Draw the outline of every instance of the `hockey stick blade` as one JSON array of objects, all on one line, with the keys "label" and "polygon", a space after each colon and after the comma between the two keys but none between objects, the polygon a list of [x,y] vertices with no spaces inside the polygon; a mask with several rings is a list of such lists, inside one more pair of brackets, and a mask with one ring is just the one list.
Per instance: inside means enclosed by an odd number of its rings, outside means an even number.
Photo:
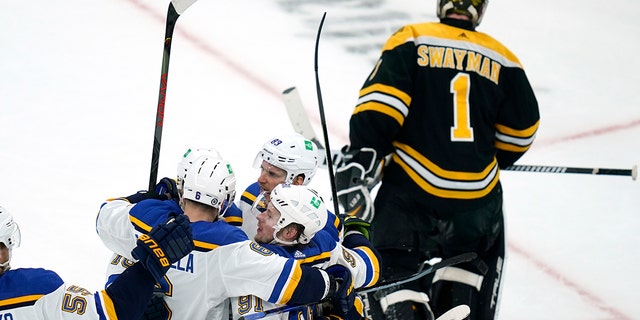
[{"label": "hockey stick blade", "polygon": [[473,260],[477,257],[477,253],[469,252],[452,257],[444,259],[437,263],[428,267],[425,269],[410,276],[404,278],[393,280],[385,281],[368,288],[363,288],[355,291],[359,294],[363,294],[377,291],[391,287],[403,284],[414,281],[434,272],[442,268]]},{"label": "hockey stick blade", "polygon": [[[319,139],[310,122],[309,118],[303,105],[298,90],[294,86],[283,91],[282,95],[284,104],[292,126],[295,132],[300,134],[307,139],[315,143],[321,152],[318,153],[319,159],[319,167],[326,168],[328,163],[324,145]],[[339,167],[342,161],[342,153],[338,150],[332,150],[331,154],[334,167]]]},{"label": "hockey stick blade", "polygon": [[198,0],[172,0],[171,2],[173,5],[178,15],[181,15],[188,8],[194,3]]},{"label": "hockey stick blade", "polygon": [[325,148],[318,138],[310,122],[309,118],[303,105],[298,91],[296,87],[290,87],[282,92],[283,100],[291,123],[295,131],[316,144],[321,149]]},{"label": "hockey stick blade", "polygon": [[471,311],[469,306],[467,305],[459,305],[449,310],[437,318],[435,319],[438,320],[461,320],[465,319],[469,316]]}]

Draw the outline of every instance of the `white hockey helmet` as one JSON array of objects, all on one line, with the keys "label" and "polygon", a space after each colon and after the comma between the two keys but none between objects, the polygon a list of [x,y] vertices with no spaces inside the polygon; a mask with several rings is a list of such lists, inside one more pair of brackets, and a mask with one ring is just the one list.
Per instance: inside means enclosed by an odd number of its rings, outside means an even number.
[{"label": "white hockey helmet", "polygon": [[318,148],[312,141],[306,139],[301,135],[297,133],[283,135],[277,136],[265,142],[255,158],[254,167],[259,167],[263,160],[276,167],[286,171],[285,183],[292,183],[295,177],[302,174],[304,177],[303,185],[307,185],[311,180],[315,174],[319,163]]},{"label": "white hockey helmet", "polygon": [[489,0],[437,0],[437,16],[441,19],[452,13],[461,14],[470,18],[474,28],[481,22],[488,4]]},{"label": "white hockey helmet", "polygon": [[279,211],[281,215],[278,221],[274,226],[274,239],[279,242],[283,242],[276,237],[276,233],[281,229],[293,223],[301,224],[304,228],[296,243],[307,244],[317,232],[323,229],[327,222],[328,218],[328,212],[325,203],[316,191],[305,186],[285,184],[278,184],[272,191],[270,195],[271,203],[275,209]]},{"label": "white hockey helmet", "polygon": [[205,155],[197,158],[187,170],[184,178],[183,193],[182,197],[211,206],[220,210],[222,215],[233,202],[235,198],[236,178],[230,163],[225,160]]},{"label": "white hockey helmet", "polygon": [[188,168],[192,165],[194,160],[201,156],[207,155],[213,158],[222,158],[220,154],[216,149],[212,148],[195,148],[197,149],[188,148],[186,152],[183,155],[177,167],[177,184],[178,190],[182,190],[182,183],[186,174]]},{"label": "white hockey helmet", "polygon": [[4,272],[5,271],[10,269],[11,252],[13,248],[16,248],[20,246],[21,239],[21,235],[20,230],[18,224],[14,221],[12,216],[4,207],[0,206],[0,243],[3,243],[9,250],[9,259],[5,262],[0,264],[0,271]]}]

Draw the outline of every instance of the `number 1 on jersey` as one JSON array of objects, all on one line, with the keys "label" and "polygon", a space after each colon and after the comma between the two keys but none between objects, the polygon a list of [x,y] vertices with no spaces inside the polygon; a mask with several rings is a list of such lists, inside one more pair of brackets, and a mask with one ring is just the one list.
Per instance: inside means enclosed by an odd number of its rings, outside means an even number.
[{"label": "number 1 on jersey", "polygon": [[473,129],[470,124],[469,96],[470,88],[470,75],[463,73],[458,73],[452,80],[450,84],[450,91],[453,95],[453,117],[454,123],[451,129],[451,141],[471,142],[474,140]]}]

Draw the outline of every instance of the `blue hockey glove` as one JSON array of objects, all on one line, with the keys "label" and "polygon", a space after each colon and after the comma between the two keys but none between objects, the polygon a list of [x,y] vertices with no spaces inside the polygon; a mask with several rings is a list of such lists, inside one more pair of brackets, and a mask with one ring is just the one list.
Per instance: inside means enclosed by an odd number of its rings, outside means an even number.
[{"label": "blue hockey glove", "polygon": [[165,199],[172,199],[179,202],[179,197],[178,188],[175,180],[167,177],[165,177],[160,180],[156,186],[154,191],[155,195],[161,196],[165,196]]},{"label": "blue hockey glove", "polygon": [[147,234],[143,234],[138,238],[136,247],[132,251],[132,256],[141,262],[151,274],[157,282],[163,281],[164,276],[172,264],[188,254],[194,247],[191,229],[188,217],[184,215],[176,215],[168,219],[167,223],[156,226]]},{"label": "blue hockey glove", "polygon": [[346,216],[343,223],[345,232],[345,237],[352,232],[356,232],[360,233],[370,241],[369,235],[371,228],[371,224],[368,222],[354,216]]},{"label": "blue hockey glove", "polygon": [[351,313],[350,312],[354,307],[356,295],[351,273],[347,268],[341,265],[332,265],[325,270],[330,277],[331,283],[329,301],[331,304],[331,314],[336,315],[342,318]]}]

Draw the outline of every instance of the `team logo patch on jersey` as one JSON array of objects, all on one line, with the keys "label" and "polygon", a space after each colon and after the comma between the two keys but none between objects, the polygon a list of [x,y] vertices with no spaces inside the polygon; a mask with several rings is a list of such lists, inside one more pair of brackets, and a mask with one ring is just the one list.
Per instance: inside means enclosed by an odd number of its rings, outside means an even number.
[{"label": "team logo patch on jersey", "polygon": [[297,259],[305,258],[307,256],[304,253],[298,250],[296,250],[294,254],[294,258]]},{"label": "team logo patch on jersey", "polygon": [[266,256],[273,255],[273,252],[270,250],[266,248],[261,246],[258,243],[252,242],[250,244],[251,251],[252,250],[262,255]]}]

